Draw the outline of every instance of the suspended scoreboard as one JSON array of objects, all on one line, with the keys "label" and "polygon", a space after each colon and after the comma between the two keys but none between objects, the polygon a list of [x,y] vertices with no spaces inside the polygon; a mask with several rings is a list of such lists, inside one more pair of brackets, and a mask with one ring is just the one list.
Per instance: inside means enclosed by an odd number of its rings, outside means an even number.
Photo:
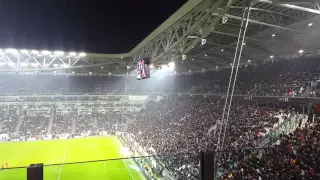
[{"label": "suspended scoreboard", "polygon": [[138,61],[137,68],[137,80],[147,79],[150,78],[150,58],[146,57],[147,58],[144,58]]}]

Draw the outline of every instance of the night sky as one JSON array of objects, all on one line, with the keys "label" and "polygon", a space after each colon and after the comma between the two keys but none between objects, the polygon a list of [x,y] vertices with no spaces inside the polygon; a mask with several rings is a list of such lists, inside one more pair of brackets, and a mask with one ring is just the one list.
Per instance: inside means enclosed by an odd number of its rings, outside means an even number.
[{"label": "night sky", "polygon": [[94,53],[122,53],[130,51],[133,48],[170,16],[184,4],[188,0],[162,0],[158,1],[152,0],[6,0],[0,2],[0,47],[4,48],[8,47],[30,49],[42,49],[55,50],[60,49],[66,51],[82,51]]}]

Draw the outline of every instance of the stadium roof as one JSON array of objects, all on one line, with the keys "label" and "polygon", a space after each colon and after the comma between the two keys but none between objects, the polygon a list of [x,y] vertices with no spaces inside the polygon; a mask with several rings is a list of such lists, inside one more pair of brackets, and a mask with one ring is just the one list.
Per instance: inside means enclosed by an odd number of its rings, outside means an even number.
[{"label": "stadium roof", "polygon": [[[15,53],[4,50],[0,59],[0,71],[40,71],[65,69],[70,72],[73,71],[86,73],[90,72],[120,74],[126,72],[128,63],[132,65],[139,59],[145,57],[151,57],[154,64],[161,64],[176,60],[176,65],[177,72],[185,72],[191,70],[213,69],[217,66],[228,66],[233,60],[239,31],[242,18],[243,8],[249,6],[248,0],[190,0],[134,48],[129,52],[121,54],[90,54],[71,56],[69,52],[56,57],[54,52],[46,55],[33,54],[31,50],[27,53],[23,53],[19,50]],[[320,10],[319,4],[312,1],[308,2],[300,0],[292,0],[288,3],[282,1],[256,0],[251,2],[251,9],[246,37],[241,61],[243,64],[248,63],[253,63],[272,58],[290,58],[308,53],[318,54],[320,46],[320,20],[319,16]]]}]

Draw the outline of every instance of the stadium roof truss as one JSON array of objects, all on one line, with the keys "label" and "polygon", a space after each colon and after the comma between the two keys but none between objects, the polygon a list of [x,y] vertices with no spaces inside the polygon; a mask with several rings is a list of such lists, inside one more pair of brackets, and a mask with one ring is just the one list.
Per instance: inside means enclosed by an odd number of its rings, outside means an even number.
[{"label": "stadium roof truss", "polygon": [[190,0],[133,49],[130,52],[122,54],[100,54],[67,52],[69,53],[43,51],[6,49],[0,51],[0,72],[41,71],[53,71],[60,70],[81,72],[85,73],[92,72],[122,74],[128,70],[127,65],[133,65],[138,60],[144,57],[151,57],[152,61],[159,64],[174,61],[178,62],[181,66],[176,66],[177,71],[181,72],[190,70],[215,69],[219,66],[226,67],[232,62],[235,50],[241,22],[247,19],[242,19],[242,15],[244,8],[251,7],[248,29],[246,35],[243,53],[242,54],[242,64],[258,62],[258,61],[270,59],[270,57],[286,57],[297,56],[300,49],[309,52],[317,53],[320,48],[320,20],[318,16],[320,13],[320,8],[319,4],[314,1],[291,0],[290,4],[282,1],[259,0]]}]

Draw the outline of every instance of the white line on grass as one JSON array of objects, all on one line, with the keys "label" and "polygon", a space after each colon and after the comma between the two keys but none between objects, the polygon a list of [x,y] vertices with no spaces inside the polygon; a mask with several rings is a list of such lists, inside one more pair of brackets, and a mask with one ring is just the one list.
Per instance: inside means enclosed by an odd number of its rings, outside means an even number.
[{"label": "white line on grass", "polygon": [[130,175],[132,180],[134,180],[134,179],[129,169],[123,159],[122,160],[122,161]]},{"label": "white line on grass", "polygon": [[60,179],[61,174],[64,162],[65,162],[66,157],[68,149],[67,147],[66,149],[62,163],[59,173],[58,178],[58,180]]},{"label": "white line on grass", "polygon": [[101,150],[102,161],[103,159],[105,169],[107,169],[106,164],[103,153]]}]

